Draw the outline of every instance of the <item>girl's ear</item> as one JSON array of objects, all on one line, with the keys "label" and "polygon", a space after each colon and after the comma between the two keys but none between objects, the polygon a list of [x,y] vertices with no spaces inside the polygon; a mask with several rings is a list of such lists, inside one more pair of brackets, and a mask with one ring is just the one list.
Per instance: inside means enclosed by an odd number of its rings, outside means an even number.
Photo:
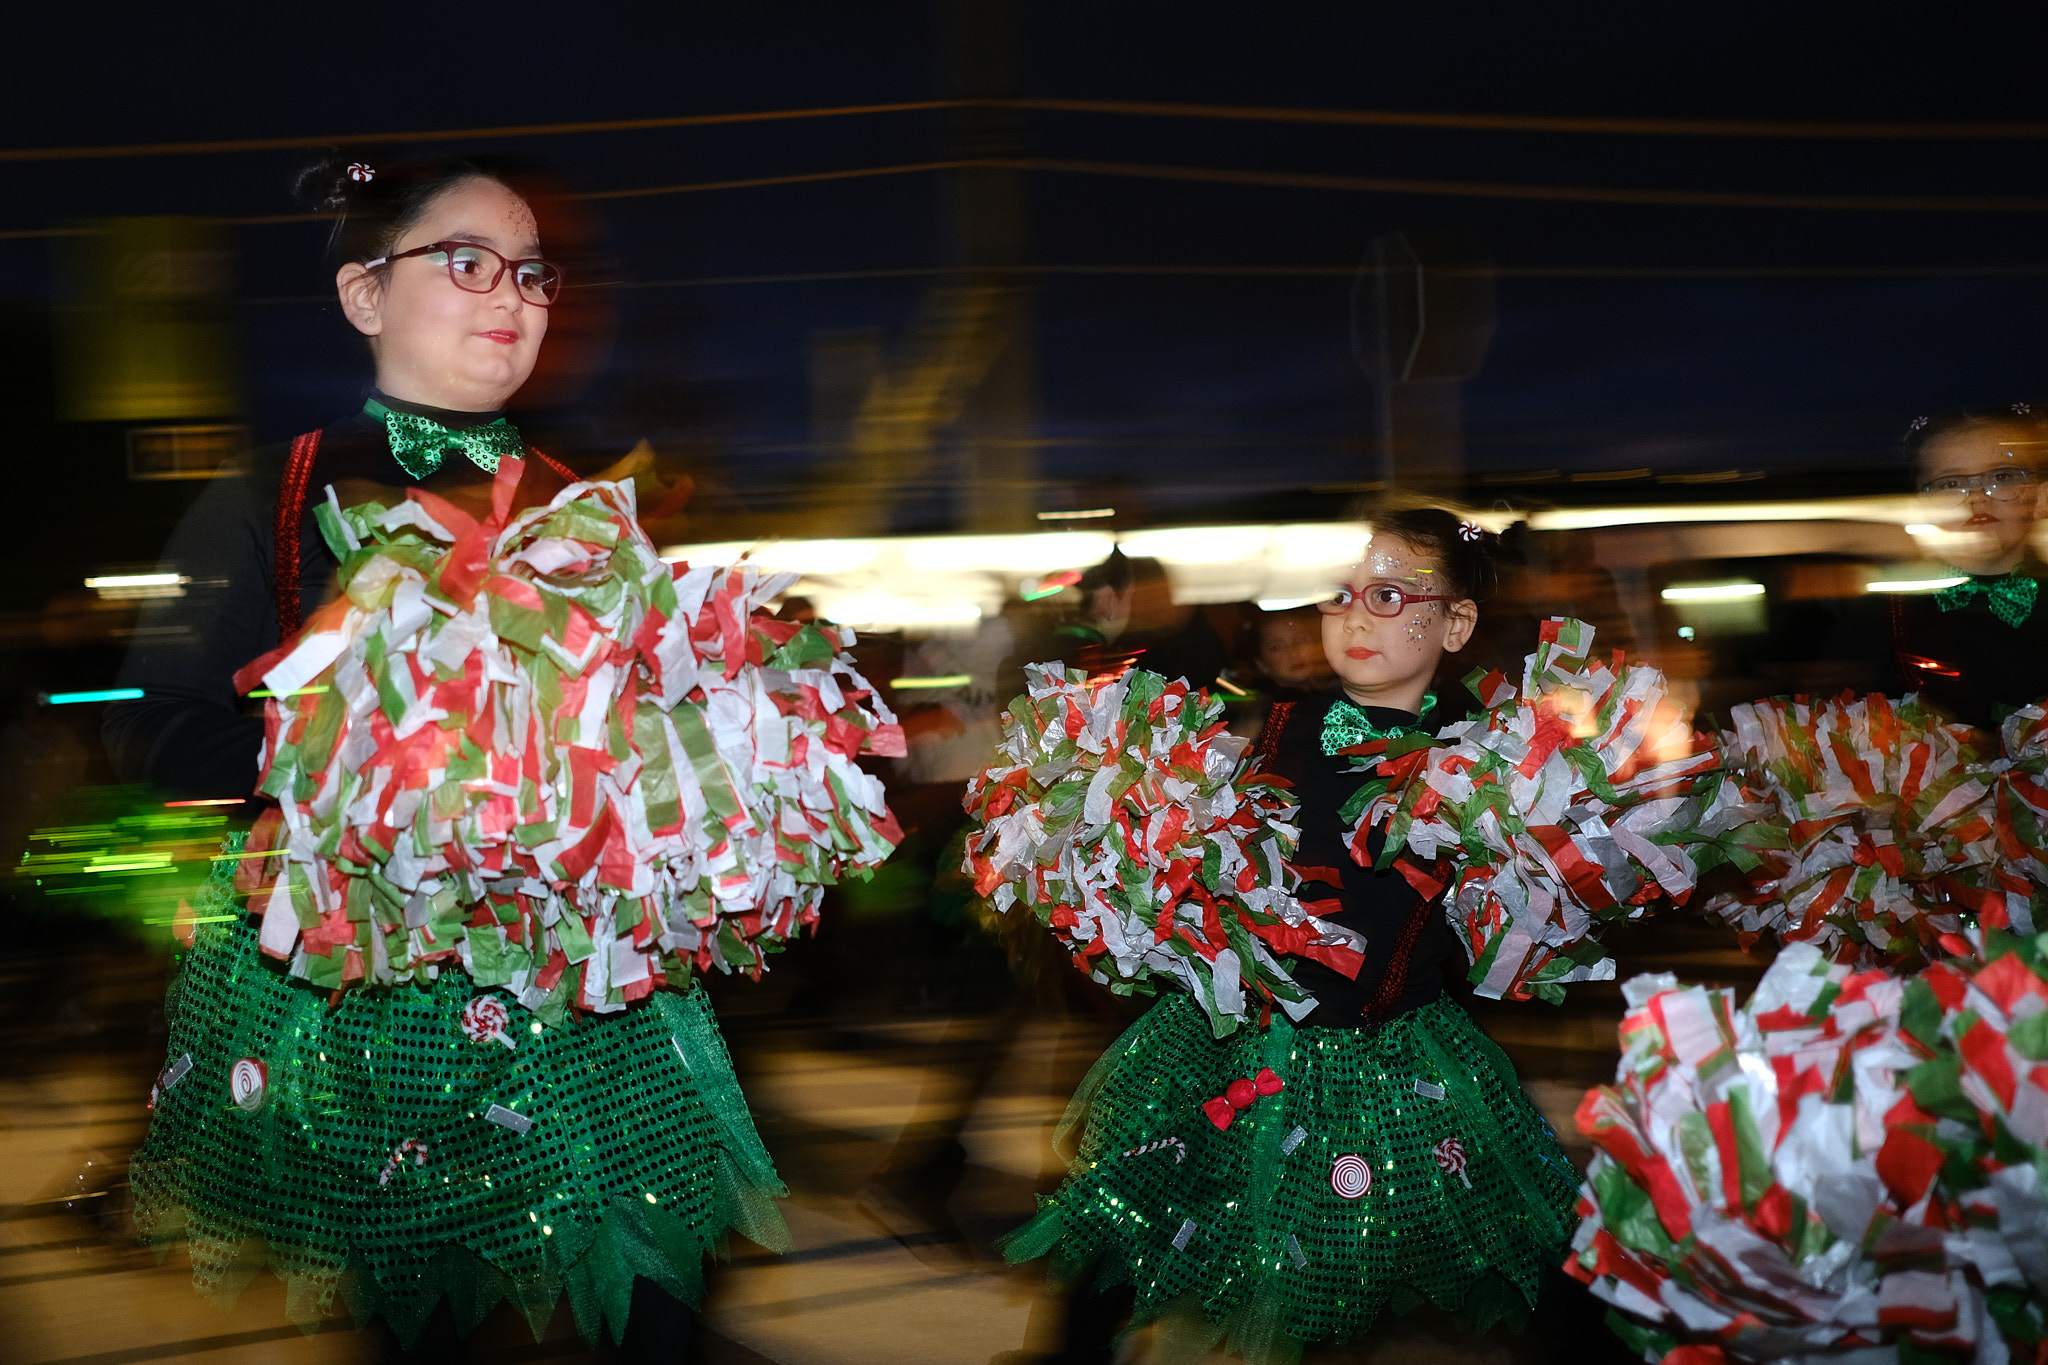
[{"label": "girl's ear", "polygon": [[339,268],[336,277],[336,288],[344,316],[364,336],[376,336],[382,332],[381,306],[383,294],[379,277],[358,263],[350,262]]},{"label": "girl's ear", "polygon": [[1447,605],[1446,615],[1447,622],[1443,648],[1449,653],[1459,652],[1468,643],[1476,628],[1478,617],[1478,607],[1476,601],[1469,599],[1460,599]]}]

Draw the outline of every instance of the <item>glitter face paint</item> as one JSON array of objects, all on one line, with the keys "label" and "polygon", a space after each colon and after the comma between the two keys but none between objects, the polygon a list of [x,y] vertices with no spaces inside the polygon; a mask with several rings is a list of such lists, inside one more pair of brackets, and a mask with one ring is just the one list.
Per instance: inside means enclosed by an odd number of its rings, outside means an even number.
[{"label": "glitter face paint", "polygon": [[[1455,623],[1443,602],[1415,603],[1402,617],[1376,618],[1361,604],[1338,616],[1323,616],[1324,653],[1351,698],[1361,704],[1414,709],[1447,645]],[[1444,591],[1442,574],[1435,558],[1392,536],[1370,542],[1345,581],[1356,592],[1375,582],[1395,584],[1420,595],[1435,595]]]}]

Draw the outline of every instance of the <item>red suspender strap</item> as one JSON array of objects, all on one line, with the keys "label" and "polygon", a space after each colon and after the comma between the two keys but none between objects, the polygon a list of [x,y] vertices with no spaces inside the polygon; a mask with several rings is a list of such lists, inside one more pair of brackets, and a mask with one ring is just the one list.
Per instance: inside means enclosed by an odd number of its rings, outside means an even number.
[{"label": "red suspender strap", "polygon": [[1272,772],[1276,762],[1281,735],[1296,704],[1291,701],[1272,703],[1253,752],[1261,761],[1265,771]]},{"label": "red suspender strap", "polygon": [[1403,926],[1374,998],[1366,1013],[1366,1017],[1377,1022],[1387,1020],[1405,992],[1412,955],[1420,936],[1432,915],[1438,911],[1438,898],[1425,898],[1411,912]]},{"label": "red suspender strap", "polygon": [[274,530],[273,592],[281,643],[296,634],[301,624],[301,533],[306,497],[322,434],[317,430],[297,437],[293,442],[279,487]]},{"label": "red suspender strap", "polygon": [[[302,606],[300,566],[301,536],[306,499],[322,434],[318,430],[297,437],[293,442],[280,485],[274,531],[273,593],[282,642],[291,638],[302,625]],[[577,473],[542,452],[530,451],[568,484],[580,481]]]}]

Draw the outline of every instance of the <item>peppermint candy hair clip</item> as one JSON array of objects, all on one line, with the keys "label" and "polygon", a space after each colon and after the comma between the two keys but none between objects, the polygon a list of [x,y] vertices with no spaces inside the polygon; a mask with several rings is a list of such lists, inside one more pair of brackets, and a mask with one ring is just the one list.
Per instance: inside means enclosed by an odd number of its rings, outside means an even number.
[{"label": "peppermint candy hair clip", "polygon": [[1929,424],[1931,419],[1927,416],[1923,415],[1914,418],[1909,424],[1908,430],[1909,434],[1924,430]]},{"label": "peppermint candy hair clip", "polygon": [[1485,531],[1478,523],[1467,520],[1461,520],[1459,524],[1459,536],[1467,543],[1480,541]]},{"label": "peppermint candy hair clip", "polygon": [[352,181],[359,183],[366,184],[374,180],[376,172],[370,165],[360,162],[352,162],[346,168],[346,175]]},{"label": "peppermint candy hair clip", "polygon": [[2031,415],[2031,404],[2026,402],[2016,402],[2011,405],[2011,410],[2015,415],[2024,416]]}]

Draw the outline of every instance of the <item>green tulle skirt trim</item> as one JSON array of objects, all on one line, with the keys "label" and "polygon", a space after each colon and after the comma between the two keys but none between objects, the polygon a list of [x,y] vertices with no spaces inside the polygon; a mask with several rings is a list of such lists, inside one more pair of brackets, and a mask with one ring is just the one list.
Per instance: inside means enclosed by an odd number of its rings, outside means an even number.
[{"label": "green tulle skirt trim", "polygon": [[[1525,1321],[1543,1275],[1565,1256],[1579,1176],[1517,1084],[1510,1063],[1457,1005],[1443,997],[1375,1031],[1293,1028],[1281,1017],[1268,1030],[1215,1039],[1199,1008],[1178,994],[1155,1005],[1102,1057],[1076,1094],[1060,1132],[1083,1128],[1071,1177],[1002,1248],[1012,1263],[1045,1257],[1061,1282],[1090,1274],[1098,1289],[1129,1282],[1136,1294],[1133,1328],[1155,1322],[1195,1352],[1222,1342],[1254,1362],[1291,1362],[1309,1342],[1347,1340],[1367,1330],[1379,1314],[1433,1304],[1479,1329]],[[1277,1077],[1220,1131],[1202,1107],[1239,1079],[1256,1082],[1263,1069]]]},{"label": "green tulle skirt trim", "polygon": [[[775,1200],[785,1193],[752,1123],[704,992],[661,992],[625,1011],[540,1029],[513,1000],[448,971],[432,987],[350,992],[337,1005],[260,957],[251,923],[205,923],[166,1003],[170,1038],[149,1137],[131,1163],[139,1231],[152,1243],[185,1241],[201,1291],[231,1297],[261,1268],[287,1280],[290,1312],[303,1323],[329,1316],[338,1297],[360,1322],[381,1316],[409,1343],[444,1297],[465,1333],[503,1300],[515,1301],[539,1335],[564,1295],[585,1338],[622,1335],[636,1275],[693,1304],[703,1296],[702,1260],[721,1251],[728,1228],[777,1251],[789,1243]],[[464,1030],[464,1010],[481,997],[484,1029]]]}]

